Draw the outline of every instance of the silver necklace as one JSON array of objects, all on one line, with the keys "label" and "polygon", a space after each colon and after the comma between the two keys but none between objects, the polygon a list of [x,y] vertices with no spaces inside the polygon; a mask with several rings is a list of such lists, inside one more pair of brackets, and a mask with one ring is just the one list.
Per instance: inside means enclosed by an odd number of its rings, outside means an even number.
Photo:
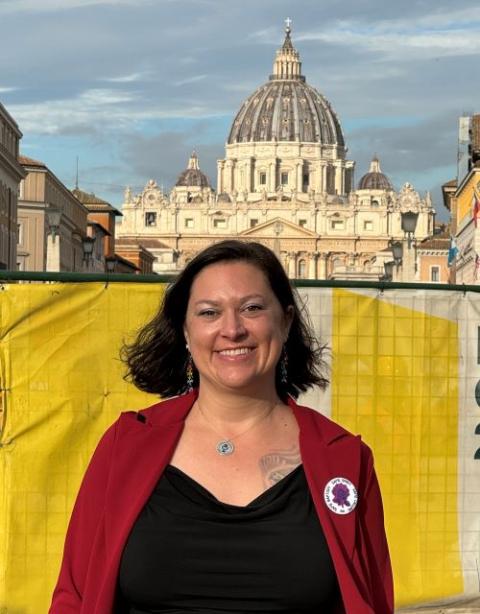
[{"label": "silver necklace", "polygon": [[217,443],[215,447],[218,454],[225,456],[233,454],[235,450],[235,446],[232,440],[240,437],[244,435],[255,427],[267,417],[271,414],[275,406],[273,408],[269,409],[267,413],[258,420],[244,431],[232,437],[228,438],[224,438],[213,426],[207,418],[197,400],[197,405],[201,415],[207,424],[221,439]]}]

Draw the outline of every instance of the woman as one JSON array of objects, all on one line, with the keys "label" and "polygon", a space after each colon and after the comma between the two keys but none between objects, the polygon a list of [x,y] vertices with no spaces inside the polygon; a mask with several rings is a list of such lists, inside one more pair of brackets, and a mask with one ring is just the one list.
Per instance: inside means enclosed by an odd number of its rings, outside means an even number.
[{"label": "woman", "polygon": [[393,611],[392,576],[384,530],[381,499],[369,449],[357,438],[315,411],[297,405],[294,399],[311,385],[326,386],[321,371],[321,353],[304,319],[283,268],[273,253],[260,244],[226,240],[209,247],[192,260],[167,291],[160,312],[140,333],[136,343],[125,350],[129,376],[139,388],[171,398],[139,412],[125,412],[102,438],[84,478],[68,530],[63,563],[50,612],[54,614],[168,613],[245,613],[250,612],[387,614]]}]

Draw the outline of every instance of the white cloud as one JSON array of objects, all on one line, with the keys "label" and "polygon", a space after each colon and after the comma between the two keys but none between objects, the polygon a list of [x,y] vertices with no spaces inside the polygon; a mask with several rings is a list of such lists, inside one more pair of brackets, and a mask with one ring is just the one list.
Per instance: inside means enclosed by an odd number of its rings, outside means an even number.
[{"label": "white cloud", "polygon": [[129,83],[138,81],[147,77],[149,73],[136,72],[138,73],[134,73],[116,77],[111,77],[98,80],[103,80],[108,82],[117,83]]},{"label": "white cloud", "polygon": [[41,102],[9,105],[9,111],[15,118],[24,133],[37,134],[54,134],[65,130],[69,130],[84,126],[92,126],[92,122],[106,130],[113,128],[132,128],[136,122],[147,120],[175,118],[205,118],[216,116],[207,105],[197,104],[193,101],[186,101],[184,106],[166,103],[163,107],[160,103],[149,105],[138,99],[136,93],[105,89],[92,89],[84,92],[75,98],[58,100],[49,100]]},{"label": "white cloud", "polygon": [[90,6],[111,4],[116,5],[134,5],[152,1],[150,0],[41,0],[41,2],[38,0],[0,0],[0,14],[24,12],[46,12],[60,10],[65,10]]},{"label": "white cloud", "polygon": [[0,93],[7,93],[11,92],[16,91],[20,88],[12,87],[4,87],[0,86]]},{"label": "white cloud", "polygon": [[363,48],[381,54],[378,59],[385,60],[435,59],[433,58],[472,55],[480,52],[480,39],[477,26],[480,22],[480,7],[471,7],[473,9],[434,13],[413,19],[386,19],[366,24],[358,20],[338,20],[333,27],[295,34],[295,41],[321,41],[359,49]]},{"label": "white cloud", "polygon": [[209,75],[203,74],[202,75],[198,75],[187,78],[177,81],[172,84],[175,86],[181,86],[193,83],[204,80]]}]

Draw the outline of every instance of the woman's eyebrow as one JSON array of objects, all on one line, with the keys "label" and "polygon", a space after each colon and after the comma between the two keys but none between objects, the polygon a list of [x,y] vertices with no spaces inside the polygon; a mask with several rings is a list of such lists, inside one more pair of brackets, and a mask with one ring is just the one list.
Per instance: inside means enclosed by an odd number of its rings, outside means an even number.
[{"label": "woman's eyebrow", "polygon": [[[199,299],[194,302],[194,306],[198,306],[200,304],[217,305],[221,304],[221,301],[217,301],[212,299]],[[264,299],[263,295],[259,294],[251,294],[240,298],[240,302],[244,302],[249,300],[256,299],[264,300]]]}]

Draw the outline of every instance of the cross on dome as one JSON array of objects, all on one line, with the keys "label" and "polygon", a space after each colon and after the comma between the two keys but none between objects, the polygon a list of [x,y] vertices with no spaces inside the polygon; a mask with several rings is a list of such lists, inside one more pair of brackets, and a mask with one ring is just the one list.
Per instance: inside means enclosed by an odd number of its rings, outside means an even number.
[{"label": "cross on dome", "polygon": [[288,16],[285,20],[286,29],[285,27],[286,32],[291,32],[291,27],[292,21]]}]

